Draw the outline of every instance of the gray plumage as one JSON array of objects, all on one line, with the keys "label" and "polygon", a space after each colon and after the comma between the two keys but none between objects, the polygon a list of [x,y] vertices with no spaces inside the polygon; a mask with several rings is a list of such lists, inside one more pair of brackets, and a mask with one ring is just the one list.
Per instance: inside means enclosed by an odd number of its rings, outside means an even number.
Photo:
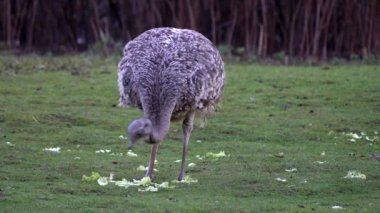
[{"label": "gray plumage", "polygon": [[191,30],[171,28],[156,28],[147,31],[128,43],[123,50],[123,55],[118,68],[118,81],[120,96],[120,105],[140,108],[144,113],[143,117],[132,122],[128,127],[129,143],[130,148],[138,139],[143,139],[147,142],[153,144],[147,175],[153,178],[153,168],[159,142],[165,138],[170,126],[170,121],[183,121],[183,151],[181,171],[178,180],[182,179],[184,175],[187,146],[192,129],[194,117],[196,113],[206,114],[212,111],[220,99],[223,88],[225,75],[223,62],[217,49],[209,40],[199,33]]}]

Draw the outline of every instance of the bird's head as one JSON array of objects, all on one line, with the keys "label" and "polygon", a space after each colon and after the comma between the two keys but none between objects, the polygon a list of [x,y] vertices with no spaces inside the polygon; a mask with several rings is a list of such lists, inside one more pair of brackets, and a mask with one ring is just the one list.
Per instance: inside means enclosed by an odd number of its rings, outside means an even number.
[{"label": "bird's head", "polygon": [[141,118],[136,120],[135,120],[129,125],[127,130],[129,137],[129,141],[128,148],[130,149],[138,140],[142,139],[146,141],[148,143],[152,143],[150,139],[150,138],[152,131],[152,124],[150,120],[146,118]]}]

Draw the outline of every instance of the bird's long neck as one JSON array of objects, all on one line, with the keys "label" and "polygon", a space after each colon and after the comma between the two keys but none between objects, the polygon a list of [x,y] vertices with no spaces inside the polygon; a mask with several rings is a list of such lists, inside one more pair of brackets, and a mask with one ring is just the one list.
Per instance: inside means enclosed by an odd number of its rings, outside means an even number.
[{"label": "bird's long neck", "polygon": [[151,138],[152,142],[157,143],[163,140],[168,132],[169,131],[170,123],[171,116],[174,108],[174,104],[170,104],[170,105],[163,107],[154,115],[149,115],[145,114],[145,116],[149,118],[151,120],[152,124],[152,129]]}]

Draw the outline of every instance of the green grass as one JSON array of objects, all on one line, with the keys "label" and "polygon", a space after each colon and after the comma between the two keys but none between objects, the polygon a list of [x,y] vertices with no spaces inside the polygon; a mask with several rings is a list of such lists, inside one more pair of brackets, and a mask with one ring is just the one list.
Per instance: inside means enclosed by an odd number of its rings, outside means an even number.
[{"label": "green grass", "polygon": [[[380,154],[379,139],[371,143],[363,139],[353,143],[342,132],[367,133],[371,138],[376,136],[375,131],[380,132],[380,68],[373,66],[333,66],[295,67],[231,64],[227,64],[227,80],[222,107],[207,120],[206,128],[196,127],[191,137],[188,160],[197,164],[194,168],[188,168],[188,174],[199,181],[195,185],[179,184],[175,188],[146,193],[138,192],[136,188],[123,189],[114,185],[100,186],[95,182],[81,182],[82,175],[89,175],[93,170],[104,176],[114,173],[116,179],[141,177],[143,173],[136,170],[139,165],[147,164],[150,146],[141,143],[133,150],[140,156],[136,158],[126,157],[127,147],[126,141],[119,138],[129,123],[142,114],[136,110],[116,107],[118,96],[116,80],[117,58],[88,57],[84,55],[55,57],[24,56],[20,57],[0,55],[0,212],[259,212],[320,212],[333,211],[331,206],[340,205],[348,212],[377,212],[380,208],[380,163],[371,157]],[[166,140],[162,142],[159,149],[156,182],[171,181],[179,174],[179,164],[173,162],[181,157],[181,130],[179,124],[172,124]],[[194,155],[204,155],[209,151],[218,152],[223,150],[231,156],[217,160],[197,160]],[[367,180],[343,178],[350,169],[366,174]],[[110,149],[115,153],[124,153],[124,157],[94,153],[100,149]],[[58,154],[43,152],[44,147],[61,147],[62,151]],[[284,169],[296,167],[298,172],[288,173]],[[275,178],[286,178],[286,183],[278,182]],[[275,157],[280,152],[285,153],[283,158]],[[314,161],[328,161],[320,165]],[[5,143],[10,142],[16,146],[10,146]]]}]

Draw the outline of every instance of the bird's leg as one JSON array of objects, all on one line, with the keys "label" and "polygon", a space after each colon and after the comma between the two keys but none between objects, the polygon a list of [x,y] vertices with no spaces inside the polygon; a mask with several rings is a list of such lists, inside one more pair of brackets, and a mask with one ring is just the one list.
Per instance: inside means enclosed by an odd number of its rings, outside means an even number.
[{"label": "bird's leg", "polygon": [[186,160],[187,148],[189,141],[190,135],[192,131],[193,127],[193,123],[195,114],[195,112],[191,111],[193,112],[189,112],[184,120],[182,125],[183,131],[183,140],[182,159],[180,173],[179,172],[178,180],[180,181],[184,178],[186,165]]},{"label": "bird's leg", "polygon": [[153,176],[154,170],[154,166],[156,157],[159,144],[160,143],[156,143],[152,145],[151,150],[151,154],[148,166],[148,169],[145,175],[145,176],[149,176],[152,180],[154,178],[154,174]]}]

